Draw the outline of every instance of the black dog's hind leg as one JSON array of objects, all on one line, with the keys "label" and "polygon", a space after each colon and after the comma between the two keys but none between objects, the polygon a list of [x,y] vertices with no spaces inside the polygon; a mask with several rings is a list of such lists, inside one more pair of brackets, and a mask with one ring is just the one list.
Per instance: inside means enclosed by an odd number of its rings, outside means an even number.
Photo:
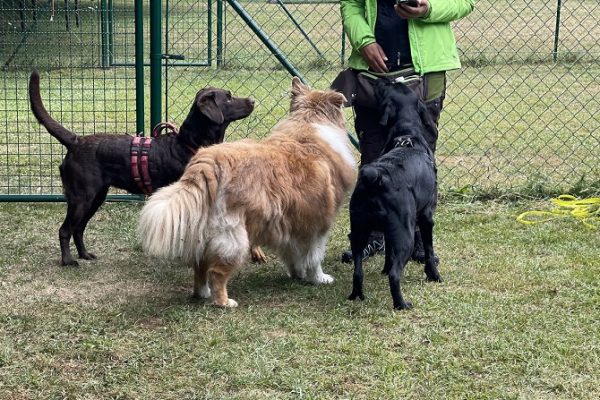
[{"label": "black dog's hind leg", "polygon": [[[408,221],[404,221],[403,226],[399,226],[392,228],[388,228],[385,233],[386,249],[386,261],[383,273],[387,273],[393,302],[393,308],[397,310],[409,309],[412,308],[412,304],[404,299],[400,286],[400,282],[404,268],[410,258],[414,243],[414,229]],[[411,218],[402,218],[408,220]]]},{"label": "black dog's hind leg", "polygon": [[59,230],[59,239],[61,251],[61,264],[65,266],[79,266],[78,262],[73,259],[70,249],[70,240],[73,235],[75,216],[78,212],[79,205],[67,198],[67,211],[65,219]]},{"label": "black dog's hind leg", "polygon": [[86,228],[87,224],[103,203],[106,198],[109,187],[105,187],[98,192],[90,204],[86,201],[83,205],[85,210],[87,204],[88,205],[87,209],[84,213],[79,223],[75,225],[73,232],[73,238],[80,258],[88,260],[96,259],[95,255],[88,252],[84,244],[83,235]]},{"label": "black dog's hind leg", "polygon": [[437,267],[438,264],[433,247],[433,229],[434,223],[432,215],[422,215],[419,219],[418,223],[423,243],[425,258],[425,273],[429,281],[441,282],[442,280]]},{"label": "black dog's hind leg", "polygon": [[368,242],[370,232],[366,230],[360,229],[354,226],[350,233],[351,250],[353,257],[354,264],[353,283],[353,289],[351,295],[347,298],[350,300],[354,300],[357,298],[364,301],[363,284],[363,270],[362,266],[363,258],[363,251]]}]

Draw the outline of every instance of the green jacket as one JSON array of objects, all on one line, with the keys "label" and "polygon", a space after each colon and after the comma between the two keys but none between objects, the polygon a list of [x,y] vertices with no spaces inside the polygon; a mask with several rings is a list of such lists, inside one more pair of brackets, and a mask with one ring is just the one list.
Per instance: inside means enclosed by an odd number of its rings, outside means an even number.
[{"label": "green jacket", "polygon": [[[429,0],[430,9],[427,16],[421,18],[408,20],[411,54],[414,68],[419,74],[444,71],[460,68],[460,62],[455,39],[450,22],[460,19],[467,15],[473,10],[475,0]],[[377,12],[377,0],[340,0],[343,26],[353,49],[349,59],[349,67],[357,69],[368,69],[368,65],[359,52],[361,48],[376,41],[374,32]]]}]

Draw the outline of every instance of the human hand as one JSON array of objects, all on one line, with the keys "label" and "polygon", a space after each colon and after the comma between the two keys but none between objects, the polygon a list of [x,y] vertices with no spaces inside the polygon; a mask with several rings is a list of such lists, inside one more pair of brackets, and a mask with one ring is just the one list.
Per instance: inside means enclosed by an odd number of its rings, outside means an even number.
[{"label": "human hand", "polygon": [[396,4],[394,7],[396,14],[400,17],[404,19],[413,19],[422,17],[427,15],[429,8],[429,4],[428,0],[415,0],[418,6],[411,6],[404,4],[400,5]]},{"label": "human hand", "polygon": [[360,53],[365,60],[373,71],[380,73],[388,72],[388,69],[385,63],[388,59],[380,45],[374,42],[367,45],[360,49]]}]

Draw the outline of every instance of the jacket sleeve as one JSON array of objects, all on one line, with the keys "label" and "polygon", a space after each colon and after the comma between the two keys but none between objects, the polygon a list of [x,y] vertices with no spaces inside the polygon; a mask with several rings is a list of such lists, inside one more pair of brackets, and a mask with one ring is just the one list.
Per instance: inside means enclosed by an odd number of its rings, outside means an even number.
[{"label": "jacket sleeve", "polygon": [[473,11],[476,0],[429,0],[430,9],[428,15],[420,19],[422,22],[433,23],[445,23],[461,19]]},{"label": "jacket sleeve", "polygon": [[341,13],[343,28],[349,39],[351,45],[355,50],[359,50],[366,45],[375,42],[375,38],[373,33],[367,22],[365,4],[365,0],[340,0]]}]

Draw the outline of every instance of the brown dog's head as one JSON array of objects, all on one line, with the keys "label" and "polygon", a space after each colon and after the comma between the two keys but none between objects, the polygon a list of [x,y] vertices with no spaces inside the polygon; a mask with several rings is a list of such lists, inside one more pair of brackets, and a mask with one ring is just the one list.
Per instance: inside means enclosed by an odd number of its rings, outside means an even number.
[{"label": "brown dog's head", "polygon": [[313,90],[302,82],[298,77],[293,77],[292,84],[290,114],[300,118],[305,121],[310,122],[322,122],[331,123],[345,130],[345,119],[343,111],[343,107],[346,100],[343,94],[332,90]]},{"label": "brown dog's head", "polygon": [[202,147],[223,142],[225,130],[231,122],[244,118],[251,114],[254,108],[254,100],[249,98],[233,97],[230,91],[211,87],[207,87],[198,92],[187,116],[181,127],[180,132],[184,139],[190,146],[195,148]]}]

